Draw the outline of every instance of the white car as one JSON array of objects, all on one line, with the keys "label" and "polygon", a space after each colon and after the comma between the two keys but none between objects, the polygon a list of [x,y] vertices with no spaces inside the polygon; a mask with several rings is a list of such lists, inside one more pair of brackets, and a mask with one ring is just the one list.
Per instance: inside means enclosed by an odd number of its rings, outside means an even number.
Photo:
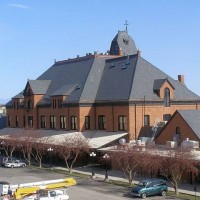
[{"label": "white car", "polygon": [[11,162],[6,162],[4,166],[10,168],[23,167],[27,166],[26,165],[26,164],[18,160]]}]

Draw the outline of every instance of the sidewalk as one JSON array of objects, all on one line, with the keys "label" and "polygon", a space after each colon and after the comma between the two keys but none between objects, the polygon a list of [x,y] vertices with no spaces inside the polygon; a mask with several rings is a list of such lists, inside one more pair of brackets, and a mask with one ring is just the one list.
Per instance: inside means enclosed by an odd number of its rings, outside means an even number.
[{"label": "sidewalk", "polygon": [[[185,183],[181,182],[179,186],[179,192],[182,193],[191,195],[195,195],[194,187],[196,187],[196,196],[200,196],[200,184],[193,184]],[[123,173],[119,171],[113,170],[108,170],[108,178],[111,180],[115,180],[127,182],[127,179],[125,179]],[[73,169],[72,171],[90,176],[92,175],[92,167],[88,166],[84,166],[86,167],[81,167]],[[104,170],[101,168],[96,168],[96,167],[94,168],[95,176],[96,178],[104,180],[105,178],[105,170]],[[140,181],[146,179],[150,179],[147,177],[138,177],[136,181],[133,181],[134,184],[136,184]],[[174,191],[173,187],[171,187],[171,185],[168,181],[169,191]],[[66,170],[66,168],[58,167],[54,167],[54,169]]]}]

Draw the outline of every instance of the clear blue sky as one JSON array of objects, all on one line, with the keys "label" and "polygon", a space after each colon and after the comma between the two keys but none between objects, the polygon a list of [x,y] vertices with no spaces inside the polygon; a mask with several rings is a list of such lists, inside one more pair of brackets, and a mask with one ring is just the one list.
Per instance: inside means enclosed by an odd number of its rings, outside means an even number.
[{"label": "clear blue sky", "polygon": [[72,0],[0,0],[0,67],[1,71],[0,82],[0,99],[9,99],[24,89],[27,79],[35,79],[50,67],[54,63],[54,59],[59,60],[76,57],[78,55],[82,56],[87,53],[96,51],[105,52],[109,49],[111,41],[117,33],[117,31],[125,29],[124,22],[128,19],[128,32],[135,41],[136,45],[142,52],[141,56],[162,70],[173,78],[177,80],[177,74],[181,74],[185,75],[185,82],[189,89],[200,95],[200,0]]}]

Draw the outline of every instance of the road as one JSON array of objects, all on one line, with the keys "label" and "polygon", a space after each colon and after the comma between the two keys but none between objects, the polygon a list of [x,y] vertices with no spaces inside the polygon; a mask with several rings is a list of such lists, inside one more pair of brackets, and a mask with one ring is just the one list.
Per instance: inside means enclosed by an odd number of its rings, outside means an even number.
[{"label": "road", "polygon": [[[130,196],[130,192],[131,188],[128,188],[114,185],[103,182],[105,181],[99,180],[86,179],[80,178],[76,178],[77,184],[76,186],[70,187],[69,188],[67,192],[70,196],[70,200],[98,200],[102,199],[107,200],[123,200],[134,199]],[[54,172],[55,171],[47,170],[40,170],[33,168],[16,168],[12,169],[8,168],[2,168],[1,166],[0,171],[0,181],[6,181],[12,184],[28,183],[32,182],[48,180],[64,178],[67,177],[63,174]],[[146,199],[151,200],[162,200],[166,199],[170,200],[175,198],[167,197],[156,196],[154,197],[149,197]]]}]

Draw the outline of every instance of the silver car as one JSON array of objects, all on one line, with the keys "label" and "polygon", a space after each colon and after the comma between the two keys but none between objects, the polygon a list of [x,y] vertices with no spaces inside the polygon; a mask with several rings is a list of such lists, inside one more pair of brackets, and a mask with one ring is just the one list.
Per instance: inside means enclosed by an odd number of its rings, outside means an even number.
[{"label": "silver car", "polygon": [[23,167],[27,166],[26,165],[25,163],[18,160],[10,162],[6,162],[4,166],[10,168]]}]

